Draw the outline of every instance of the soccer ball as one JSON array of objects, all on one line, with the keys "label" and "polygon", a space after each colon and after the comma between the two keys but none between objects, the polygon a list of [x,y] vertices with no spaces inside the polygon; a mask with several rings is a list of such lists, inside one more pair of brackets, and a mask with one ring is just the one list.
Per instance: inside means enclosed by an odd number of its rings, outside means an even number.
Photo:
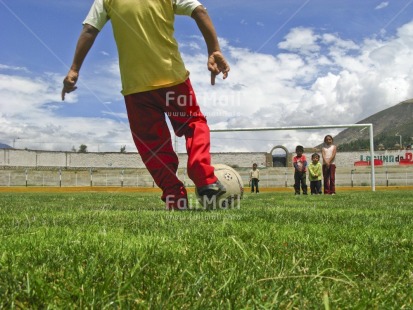
[{"label": "soccer ball", "polygon": [[220,208],[222,209],[235,208],[240,206],[240,199],[242,199],[244,190],[243,187],[243,182],[241,176],[232,168],[226,165],[222,164],[213,165],[214,169],[214,173],[220,182],[224,185],[226,189],[226,193],[220,195],[216,201],[207,201],[205,206],[196,191],[196,193],[198,200],[205,208],[210,209]]}]

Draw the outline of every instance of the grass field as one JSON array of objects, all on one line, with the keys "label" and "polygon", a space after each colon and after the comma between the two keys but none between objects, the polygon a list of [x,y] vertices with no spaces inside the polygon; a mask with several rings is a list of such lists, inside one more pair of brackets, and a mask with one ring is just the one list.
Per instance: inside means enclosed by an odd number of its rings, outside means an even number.
[{"label": "grass field", "polygon": [[267,192],[257,195],[246,194],[239,210],[164,212],[158,193],[94,192],[54,193],[0,193],[0,308],[31,309],[59,308],[100,309],[162,309],[413,309],[413,196],[412,191],[390,191],[353,191],[340,192],[335,196],[295,196],[290,192]]}]

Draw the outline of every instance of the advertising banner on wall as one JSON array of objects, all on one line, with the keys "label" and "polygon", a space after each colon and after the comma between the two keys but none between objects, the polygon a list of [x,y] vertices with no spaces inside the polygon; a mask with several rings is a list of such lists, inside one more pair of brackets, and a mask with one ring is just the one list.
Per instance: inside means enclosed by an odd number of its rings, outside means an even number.
[{"label": "advertising banner on wall", "polygon": [[[376,152],[376,155],[374,157],[374,162],[376,166],[385,165],[413,165],[413,154],[411,150],[407,150],[405,151],[394,151]],[[360,154],[359,156],[359,160],[354,162],[354,166],[362,166],[371,165],[372,160],[370,155]]]}]

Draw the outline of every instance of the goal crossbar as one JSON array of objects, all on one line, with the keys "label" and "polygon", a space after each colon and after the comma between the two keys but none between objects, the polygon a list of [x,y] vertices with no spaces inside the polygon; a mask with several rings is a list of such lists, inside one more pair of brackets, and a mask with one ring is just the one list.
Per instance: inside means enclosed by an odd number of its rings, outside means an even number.
[{"label": "goal crossbar", "polygon": [[262,127],[240,128],[214,129],[209,130],[212,132],[231,132],[254,131],[272,131],[293,130],[321,129],[344,128],[355,128],[360,127],[365,128],[369,128],[370,153],[371,159],[371,187],[372,191],[375,191],[375,175],[374,152],[373,129],[373,124],[369,123],[367,124],[354,124],[332,125],[328,125],[306,126],[297,126],[275,127]]}]

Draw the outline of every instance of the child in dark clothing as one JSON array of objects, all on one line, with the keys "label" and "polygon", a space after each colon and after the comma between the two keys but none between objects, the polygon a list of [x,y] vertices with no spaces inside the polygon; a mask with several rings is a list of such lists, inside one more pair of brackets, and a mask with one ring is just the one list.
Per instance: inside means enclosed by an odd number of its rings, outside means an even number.
[{"label": "child in dark clothing", "polygon": [[294,176],[295,183],[294,186],[295,191],[295,195],[300,195],[300,186],[304,195],[307,195],[306,172],[307,168],[307,163],[306,156],[302,153],[304,153],[304,147],[300,145],[296,147],[296,156],[293,157],[293,164],[295,169]]},{"label": "child in dark clothing", "polygon": [[251,193],[254,193],[254,187],[257,194],[259,193],[259,189],[258,185],[260,174],[258,169],[257,168],[257,164],[255,163],[254,162],[252,170],[250,172],[250,179],[251,189]]}]

